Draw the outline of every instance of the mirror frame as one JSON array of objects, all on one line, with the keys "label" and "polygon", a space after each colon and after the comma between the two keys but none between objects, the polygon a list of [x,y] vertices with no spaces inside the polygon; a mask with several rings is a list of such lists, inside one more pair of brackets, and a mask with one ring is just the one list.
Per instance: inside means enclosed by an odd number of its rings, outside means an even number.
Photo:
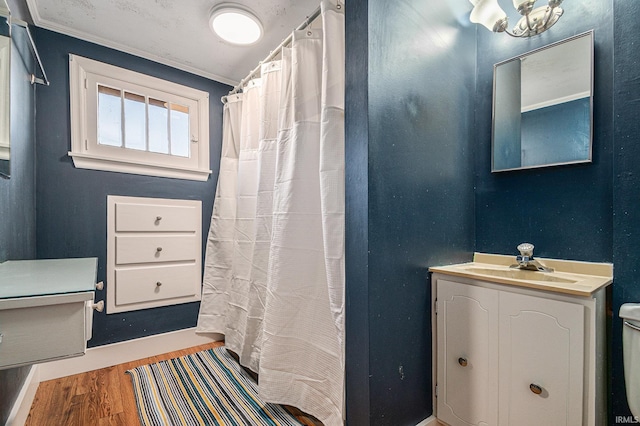
[{"label": "mirror frame", "polygon": [[[495,64],[493,72],[492,109],[491,146],[491,173],[497,173],[509,171],[549,167],[572,164],[588,163],[592,163],[593,139],[593,131],[594,127],[593,118],[594,103],[593,105],[594,91],[594,30],[590,30],[567,38],[541,47],[510,58]],[[585,37],[588,37],[590,41],[590,56],[589,60],[590,66],[590,84],[589,107],[589,137],[588,158],[562,162],[547,163],[535,165],[500,169],[495,169],[495,157],[494,153],[496,118],[496,85],[497,67],[515,60],[520,60],[533,54]]]}]

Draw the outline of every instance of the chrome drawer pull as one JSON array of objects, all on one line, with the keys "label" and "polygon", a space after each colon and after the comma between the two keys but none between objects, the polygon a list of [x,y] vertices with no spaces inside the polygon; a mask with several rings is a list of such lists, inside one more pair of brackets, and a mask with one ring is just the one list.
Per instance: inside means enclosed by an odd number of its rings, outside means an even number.
[{"label": "chrome drawer pull", "polygon": [[634,330],[639,331],[640,331],[640,326],[638,326],[628,321],[624,321],[624,325]]},{"label": "chrome drawer pull", "polygon": [[467,359],[460,357],[459,359],[458,357],[458,362],[462,367],[466,367],[468,364]]},{"label": "chrome drawer pull", "polygon": [[542,392],[542,387],[538,385],[532,383],[529,387],[532,392],[537,395],[540,395]]}]

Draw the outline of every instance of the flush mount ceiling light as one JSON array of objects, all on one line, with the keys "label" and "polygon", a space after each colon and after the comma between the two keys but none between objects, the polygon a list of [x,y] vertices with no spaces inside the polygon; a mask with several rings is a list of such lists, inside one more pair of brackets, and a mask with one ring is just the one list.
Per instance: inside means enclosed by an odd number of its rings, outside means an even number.
[{"label": "flush mount ceiling light", "polygon": [[258,18],[250,11],[246,8],[239,5],[227,3],[223,3],[215,7],[211,13],[209,23],[211,28],[218,37],[230,43],[240,45],[248,45],[253,44],[262,38],[263,32],[263,28]]},{"label": "flush mount ceiling light", "polygon": [[535,0],[513,0],[513,5],[522,16],[511,32],[507,30],[508,22],[507,16],[496,0],[469,0],[474,6],[469,19],[473,22],[481,24],[491,31],[498,32],[504,32],[513,37],[530,37],[544,32],[556,23],[563,13],[563,9],[559,7],[563,0],[549,0],[547,6],[542,6],[534,9]]}]

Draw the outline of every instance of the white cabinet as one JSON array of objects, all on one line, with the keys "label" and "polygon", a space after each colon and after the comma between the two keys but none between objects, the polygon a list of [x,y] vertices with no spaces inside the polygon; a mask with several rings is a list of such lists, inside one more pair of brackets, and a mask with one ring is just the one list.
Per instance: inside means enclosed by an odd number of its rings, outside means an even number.
[{"label": "white cabinet", "polygon": [[584,334],[584,306],[577,304],[543,298],[500,291],[499,296],[500,311],[499,344],[500,365],[499,370],[499,425],[535,426],[542,425],[582,425]]},{"label": "white cabinet", "polygon": [[201,202],[197,200],[179,200],[114,196],[107,197],[107,314],[198,301],[201,296],[201,266],[202,262],[201,219]]},{"label": "white cabinet", "polygon": [[86,342],[90,337],[97,266],[97,258],[65,259],[14,261],[8,261],[0,265],[0,369],[17,367],[62,358],[83,355],[86,349]]},{"label": "white cabinet", "polygon": [[441,280],[438,284],[437,350],[438,418],[452,425],[496,425],[498,417],[498,330],[498,294],[496,290]]},{"label": "white cabinet", "polygon": [[596,313],[599,297],[576,297],[433,273],[435,307],[434,348],[436,355],[434,368],[436,375],[435,401],[437,420],[449,425],[507,426],[548,425],[559,426],[604,425],[603,377],[597,370],[605,370],[604,353],[597,354],[596,335]]}]

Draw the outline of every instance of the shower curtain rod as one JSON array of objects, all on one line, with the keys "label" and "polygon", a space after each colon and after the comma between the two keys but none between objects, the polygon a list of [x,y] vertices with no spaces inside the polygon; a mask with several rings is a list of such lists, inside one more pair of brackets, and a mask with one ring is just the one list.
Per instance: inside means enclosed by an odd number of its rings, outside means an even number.
[{"label": "shower curtain rod", "polygon": [[34,60],[35,60],[42,75],[42,78],[38,78],[35,73],[32,73],[30,77],[30,81],[32,85],[36,83],[42,85],[49,86],[50,82],[47,77],[46,73],[37,48],[33,39],[31,33],[29,29],[29,24],[25,21],[19,19],[13,18],[9,15],[8,20],[9,24],[14,24],[24,28],[26,32],[29,44],[30,49]]},{"label": "shower curtain rod", "polygon": [[[223,96],[220,100],[225,104],[228,96],[239,92],[244,85],[246,83],[260,71],[262,64],[267,62],[274,58],[279,53],[282,48],[291,42],[293,35],[291,32],[288,37],[283,40],[264,60],[260,61],[257,67],[256,67],[229,92],[227,96]],[[321,8],[320,6],[310,15],[306,17],[305,21],[298,26],[294,31],[302,30],[309,26],[321,13]],[[338,4],[340,4],[339,0]]]}]

